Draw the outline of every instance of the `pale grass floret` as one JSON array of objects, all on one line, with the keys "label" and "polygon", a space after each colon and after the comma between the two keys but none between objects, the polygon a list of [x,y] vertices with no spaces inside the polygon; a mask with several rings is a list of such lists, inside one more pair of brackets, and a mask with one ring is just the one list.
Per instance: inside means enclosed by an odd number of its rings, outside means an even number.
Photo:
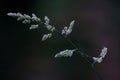
[{"label": "pale grass floret", "polygon": [[63,31],[62,29],[62,34],[69,35],[72,31],[72,29],[67,27],[64,27]]},{"label": "pale grass floret", "polygon": [[22,14],[18,12],[17,14],[16,12],[16,16],[20,17],[24,17],[23,16]]},{"label": "pale grass floret", "polygon": [[55,26],[54,28],[53,26],[48,24],[49,25],[45,25],[45,26],[49,31],[53,32],[55,30]]},{"label": "pale grass floret", "polygon": [[29,29],[32,30],[32,29],[36,29],[40,26],[38,25],[31,25]]},{"label": "pale grass floret", "polygon": [[53,26],[48,23],[50,23],[50,19],[46,16],[44,18],[45,23],[44,23],[46,28],[50,31],[53,32],[55,30],[55,26],[54,28]]},{"label": "pale grass floret", "polygon": [[69,28],[71,28],[72,29],[74,25],[75,21],[74,19],[73,22],[72,20],[69,26]]},{"label": "pale grass floret", "polygon": [[72,29],[70,28],[66,31],[66,35],[69,35],[72,31]]},{"label": "pale grass floret", "polygon": [[31,17],[29,15],[25,14],[24,13],[24,18],[27,19],[29,19],[30,21]]},{"label": "pale grass floret", "polygon": [[20,13],[19,12],[16,14],[17,18],[18,16],[17,21],[19,21],[24,19],[24,16]]},{"label": "pale grass floret", "polygon": [[75,20],[74,20],[70,22],[69,27],[66,27],[65,25],[64,29],[63,29],[61,34],[69,35],[72,31],[73,25],[74,27]]},{"label": "pale grass floret", "polygon": [[46,41],[45,40],[52,37],[52,33],[47,33],[49,34],[44,34],[42,38],[42,41]]},{"label": "pale grass floret", "polygon": [[100,52],[100,57],[104,58],[106,56],[107,52],[107,48],[105,46],[102,50],[101,54]]},{"label": "pale grass floret", "polygon": [[32,21],[40,22],[41,21],[40,18],[38,18],[33,12],[32,17]]},{"label": "pale grass floret", "polygon": [[16,13],[7,13],[8,16],[16,17],[17,16]]},{"label": "pale grass floret", "polygon": [[98,63],[100,63],[104,60],[103,59],[102,57],[97,58],[99,57],[93,57],[93,60]]},{"label": "pale grass floret", "polygon": [[67,49],[58,53],[54,56],[55,58],[60,57],[70,57],[74,54],[72,53],[77,49],[69,50]]},{"label": "pale grass floret", "polygon": [[46,16],[44,17],[45,23],[45,25],[49,25],[50,19]]},{"label": "pale grass floret", "polygon": [[99,56],[97,57],[92,57],[94,61],[94,62],[101,63],[103,61],[103,57],[104,59],[107,53],[107,49],[108,48],[104,47],[101,52]]},{"label": "pale grass floret", "polygon": [[62,34],[66,34],[67,28],[68,27],[64,27],[63,31],[62,29]]}]

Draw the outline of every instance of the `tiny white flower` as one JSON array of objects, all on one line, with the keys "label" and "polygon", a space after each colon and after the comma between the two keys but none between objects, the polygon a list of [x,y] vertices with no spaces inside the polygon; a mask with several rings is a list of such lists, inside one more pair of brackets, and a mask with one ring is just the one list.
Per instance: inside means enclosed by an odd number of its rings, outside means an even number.
[{"label": "tiny white flower", "polygon": [[96,62],[100,63],[104,60],[102,59],[106,57],[105,56],[107,53],[107,49],[108,48],[104,47],[101,52],[99,56],[97,57],[92,57],[95,63]]},{"label": "tiny white flower", "polygon": [[61,34],[66,34],[67,30],[67,27],[65,25],[64,29],[63,29]]},{"label": "tiny white flower", "polygon": [[103,59],[102,57],[98,58],[99,57],[93,57],[93,60],[96,62],[100,63],[104,60]]},{"label": "tiny white flower", "polygon": [[69,35],[72,31],[72,29],[68,29],[66,32],[66,35]]},{"label": "tiny white flower", "polygon": [[58,53],[54,56],[55,58],[60,57],[71,57],[72,56],[74,51],[75,51],[75,49],[71,50],[65,49],[67,50],[62,51]]},{"label": "tiny white flower", "polygon": [[67,27],[63,27],[65,28],[63,29],[61,34],[69,35],[72,31],[72,29]]},{"label": "tiny white flower", "polygon": [[32,13],[32,17],[38,17],[33,13]]},{"label": "tiny white flower", "polygon": [[73,22],[72,20],[69,26],[69,28],[71,28],[72,29],[74,25],[75,21],[74,19]]},{"label": "tiny white flower", "polygon": [[7,13],[8,16],[16,17],[16,13]]},{"label": "tiny white flower", "polygon": [[64,30],[67,31],[68,27],[66,26],[65,25]]},{"label": "tiny white flower", "polygon": [[18,18],[16,19],[19,21],[24,19],[24,16],[20,13],[18,13],[16,14]]},{"label": "tiny white flower", "polygon": [[32,21],[35,21],[40,22],[41,21],[40,18],[39,18],[34,14],[32,14]]},{"label": "tiny white flower", "polygon": [[50,34],[44,34],[42,38],[42,41],[46,41],[45,40],[52,37],[52,33],[48,33]]},{"label": "tiny white flower", "polygon": [[44,17],[45,23],[45,25],[48,25],[50,21],[50,19],[46,16]]},{"label": "tiny white flower", "polygon": [[107,53],[107,48],[105,46],[102,50],[102,53],[101,51],[100,56],[104,58]]},{"label": "tiny white flower", "polygon": [[18,12],[16,15],[16,16],[20,17],[24,17],[23,16],[22,14]]},{"label": "tiny white flower", "polygon": [[31,17],[29,15],[25,14],[24,13],[24,18],[27,19],[29,19],[30,21]]},{"label": "tiny white flower", "polygon": [[72,31],[73,25],[74,27],[75,20],[73,20],[72,22],[71,20],[69,27],[64,27],[64,29],[63,29],[61,34],[69,35]]},{"label": "tiny white flower", "polygon": [[19,20],[23,20],[25,18],[22,14],[18,12],[19,13],[9,13],[7,14],[8,16],[17,17],[18,22]]},{"label": "tiny white flower", "polygon": [[32,29],[36,29],[40,26],[38,25],[31,25],[29,29],[31,30]]}]

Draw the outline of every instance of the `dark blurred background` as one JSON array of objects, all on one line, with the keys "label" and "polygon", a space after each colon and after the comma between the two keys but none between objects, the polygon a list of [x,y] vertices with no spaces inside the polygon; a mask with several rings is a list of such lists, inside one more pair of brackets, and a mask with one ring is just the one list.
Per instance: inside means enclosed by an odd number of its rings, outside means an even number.
[{"label": "dark blurred background", "polygon": [[74,55],[73,57],[69,58],[60,58],[56,59],[55,60],[54,55],[58,52],[65,49],[73,49],[69,43],[68,43],[64,40],[59,35],[55,34],[54,37],[44,42],[41,42],[42,35],[46,32],[45,31],[40,29],[34,30],[29,31],[29,26],[31,25],[25,25],[20,22],[17,22],[16,19],[7,16],[6,14],[9,12],[18,12],[27,14],[32,15],[30,14],[34,13],[43,20],[44,16],[48,16],[51,20],[51,24],[55,26],[59,29],[62,29],[64,26],[69,25],[70,21],[75,20],[76,20],[75,26],[72,33],[69,37],[78,47],[82,49],[82,52],[87,53],[87,54],[93,56],[98,56],[102,49],[105,45],[108,49],[108,53],[106,57],[102,63],[100,64],[95,64],[96,68],[103,78],[103,80],[120,80],[120,56],[119,52],[120,42],[119,43],[120,37],[120,1],[118,0],[0,0],[0,80],[97,80],[96,74],[94,73],[90,67],[85,61],[81,59],[79,55]]}]

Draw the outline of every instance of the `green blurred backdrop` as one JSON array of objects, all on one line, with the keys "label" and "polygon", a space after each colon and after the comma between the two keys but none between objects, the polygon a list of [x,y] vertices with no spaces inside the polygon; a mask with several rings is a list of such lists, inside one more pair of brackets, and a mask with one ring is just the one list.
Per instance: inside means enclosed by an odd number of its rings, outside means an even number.
[{"label": "green blurred backdrop", "polygon": [[96,67],[98,71],[101,75],[103,78],[103,80],[119,80],[120,78],[119,73],[120,75],[120,61],[119,63],[120,58],[119,51],[120,53],[119,47],[120,21],[120,15],[119,17],[120,11],[120,4],[119,0],[8,0],[1,0],[0,3],[0,30],[1,34],[0,43],[1,50],[0,51],[0,71],[1,75],[0,80],[97,80],[97,78],[95,74],[91,69],[88,64],[77,55],[75,55],[71,58],[60,58],[56,59],[55,60],[54,55],[58,52],[65,49],[72,49],[71,45],[69,44],[58,35],[56,33],[53,38],[44,42],[41,42],[42,35],[45,33],[45,30],[39,30],[41,29],[30,31],[28,30],[30,25],[25,25],[6,15],[9,12],[16,12],[25,13],[30,15],[34,13],[43,20],[44,16],[48,16],[51,20],[51,24],[55,26],[60,30],[65,26],[69,25],[70,21],[74,20],[76,21],[75,26],[72,33],[69,37],[78,47],[82,49],[82,51],[92,56],[96,56],[100,53],[101,49],[105,46],[108,47],[108,54],[102,64],[97,64]]}]

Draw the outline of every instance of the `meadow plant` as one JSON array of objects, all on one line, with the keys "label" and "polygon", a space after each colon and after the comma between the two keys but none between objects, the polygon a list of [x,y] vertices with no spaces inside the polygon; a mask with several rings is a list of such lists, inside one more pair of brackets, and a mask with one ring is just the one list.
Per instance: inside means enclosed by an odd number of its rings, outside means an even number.
[{"label": "meadow plant", "polygon": [[[33,16],[30,16],[26,14],[22,14],[18,12],[19,13],[7,13],[7,15],[13,17],[17,19],[17,21],[20,21],[24,24],[31,24],[31,27],[30,25],[29,30],[38,29],[42,23],[44,25],[44,29],[45,28],[50,32],[48,33],[43,35],[42,39],[40,40],[44,41],[52,37],[53,36],[53,32],[56,32],[60,34],[58,35],[60,35],[66,39],[73,48],[72,50],[66,49],[62,51],[61,50],[58,54],[57,52],[54,57],[56,58],[63,57],[70,57],[74,54],[78,54],[81,55],[86,62],[88,62],[93,70],[94,71],[95,71],[97,75],[99,80],[103,80],[102,79],[99,74],[95,69],[94,65],[96,64],[94,63],[101,63],[105,57],[107,53],[107,47],[103,47],[102,51],[101,52],[98,56],[99,57],[93,57],[86,54],[80,51],[80,49],[66,36],[70,35],[74,27],[75,21],[76,20],[72,20],[69,25],[64,27],[61,31],[57,30],[56,27],[52,26],[50,23],[50,19],[46,16],[44,17],[44,21],[40,21],[42,20],[39,18],[34,14],[31,15]],[[88,60],[91,59],[92,61],[92,62]]]}]

